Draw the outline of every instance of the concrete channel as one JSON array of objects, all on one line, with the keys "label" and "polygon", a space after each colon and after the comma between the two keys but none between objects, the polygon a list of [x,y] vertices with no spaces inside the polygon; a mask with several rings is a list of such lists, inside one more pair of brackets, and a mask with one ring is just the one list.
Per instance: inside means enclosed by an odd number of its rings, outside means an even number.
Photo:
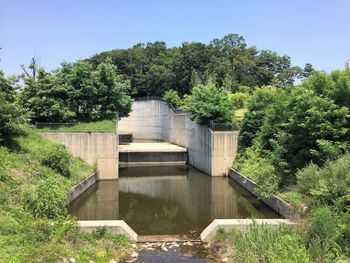
[{"label": "concrete channel", "polygon": [[[255,183],[230,168],[236,156],[238,141],[238,131],[213,131],[192,121],[190,114],[182,112],[174,112],[166,103],[156,100],[148,101],[135,101],[129,117],[122,119],[117,123],[117,133],[73,133],[51,132],[41,133],[44,137],[64,144],[71,153],[82,158],[91,164],[98,162],[98,172],[92,175],[73,187],[68,195],[67,204],[73,201],[99,180],[118,179],[118,166],[170,165],[183,165],[187,163],[212,176],[221,176],[226,175],[250,192],[254,194]],[[101,220],[79,221],[81,229],[89,232],[99,227],[104,227],[115,233],[124,234],[136,242],[185,241],[197,241],[208,242],[212,240],[218,230],[234,228],[244,229],[254,222],[250,219],[215,219],[200,235],[200,239],[193,239],[182,236],[159,235],[155,236],[139,236],[124,220]],[[292,213],[288,204],[276,197],[265,201],[274,211],[286,218],[292,218]],[[255,222],[259,224],[280,225],[280,224],[295,225],[290,219],[256,219]],[[150,140],[156,140],[159,142],[132,142],[133,139]]]}]

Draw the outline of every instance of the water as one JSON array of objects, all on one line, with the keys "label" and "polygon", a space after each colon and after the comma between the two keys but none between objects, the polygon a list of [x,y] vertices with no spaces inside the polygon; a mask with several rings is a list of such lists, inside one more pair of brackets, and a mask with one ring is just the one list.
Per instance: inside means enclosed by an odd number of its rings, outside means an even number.
[{"label": "water", "polygon": [[137,234],[142,235],[184,234],[198,236],[214,219],[235,218],[279,218],[277,214],[228,178],[222,177],[211,177],[190,166],[171,166],[169,167],[131,167],[119,169],[119,180],[105,181],[100,181],[91,187],[71,204],[69,208],[70,213],[74,215],[80,220],[105,220],[122,219],[131,226]]}]

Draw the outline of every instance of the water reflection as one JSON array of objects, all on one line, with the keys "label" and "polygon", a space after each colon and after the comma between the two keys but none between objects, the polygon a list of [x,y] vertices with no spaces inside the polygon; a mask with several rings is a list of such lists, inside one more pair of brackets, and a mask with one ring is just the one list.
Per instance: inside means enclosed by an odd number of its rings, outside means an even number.
[{"label": "water reflection", "polygon": [[199,234],[214,218],[274,218],[279,217],[274,212],[234,183],[230,179],[222,177],[211,177],[191,167],[185,166],[172,166],[168,167],[137,167],[119,168],[119,181],[100,181],[70,205],[70,212],[82,220],[124,219],[138,234],[188,234],[191,230]]}]

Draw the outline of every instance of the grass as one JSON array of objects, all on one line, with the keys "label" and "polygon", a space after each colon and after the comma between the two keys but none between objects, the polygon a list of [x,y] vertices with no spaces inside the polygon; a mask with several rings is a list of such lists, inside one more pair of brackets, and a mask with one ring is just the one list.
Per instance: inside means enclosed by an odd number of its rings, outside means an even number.
[{"label": "grass", "polygon": [[102,121],[90,122],[81,122],[64,124],[52,124],[48,123],[39,128],[40,131],[47,132],[78,132],[99,133],[112,133],[116,132],[116,124],[114,120],[100,120]]},{"label": "grass", "polygon": [[[108,262],[113,258],[125,256],[130,248],[128,239],[124,236],[114,234],[104,231],[98,231],[91,234],[80,231],[76,220],[68,215],[65,202],[69,189],[79,181],[93,173],[93,168],[85,163],[82,159],[71,156],[69,164],[70,173],[69,177],[62,175],[43,164],[43,158],[51,151],[55,149],[56,144],[45,139],[37,131],[24,126],[22,135],[7,143],[8,147],[0,146],[0,262],[63,262],[63,259],[75,258],[76,262]],[[38,210],[51,212],[51,207],[62,213],[54,218],[39,215]],[[46,187],[44,192],[39,191],[42,184]],[[53,187],[50,182],[56,183]]]},{"label": "grass", "polygon": [[215,245],[222,247],[227,247],[227,250],[231,252],[230,258],[235,262],[258,263],[275,263],[279,262],[288,263],[292,263],[296,262],[305,263],[313,262],[301,235],[297,232],[286,226],[273,226],[252,224],[247,231],[232,230],[226,233],[224,230],[218,231],[216,238]]}]

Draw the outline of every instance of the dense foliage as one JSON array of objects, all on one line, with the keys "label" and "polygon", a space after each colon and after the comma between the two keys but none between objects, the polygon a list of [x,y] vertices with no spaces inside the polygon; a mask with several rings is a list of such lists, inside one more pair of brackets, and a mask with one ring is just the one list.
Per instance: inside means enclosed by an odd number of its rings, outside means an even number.
[{"label": "dense foliage", "polygon": [[285,186],[296,183],[295,172],[311,162],[321,165],[327,160],[336,158],[348,149],[349,141],[349,124],[350,76],[350,72],[334,72],[329,75],[321,73],[316,74],[298,86],[280,90],[273,88],[258,89],[248,100],[248,110],[243,121],[241,133],[241,143],[242,147],[241,162],[237,166],[243,169],[245,161],[250,162],[254,159],[266,159],[274,168],[275,174],[279,177],[280,186]]},{"label": "dense foliage", "polygon": [[191,43],[185,42],[179,47],[167,48],[165,41],[143,44],[138,44],[128,49],[119,49],[100,53],[88,59],[95,67],[110,58],[121,74],[130,80],[134,96],[162,96],[166,90],[172,89],[177,91],[180,95],[190,94],[196,80],[206,81],[213,76],[216,81],[216,85],[230,91],[246,91],[245,88],[274,84],[283,87],[290,85],[297,78],[308,76],[313,72],[311,65],[307,64],[304,69],[291,66],[291,60],[287,55],[280,56],[275,52],[267,50],[259,50],[254,46],[247,46],[244,38],[236,34],[230,34],[220,39],[214,39],[208,44],[195,42]]},{"label": "dense foliage", "polygon": [[183,102],[178,94],[175,90],[170,89],[165,92],[163,96],[163,101],[166,102],[171,105],[175,108],[178,108],[182,106]]},{"label": "dense foliage", "polygon": [[116,72],[115,66],[108,61],[102,63],[94,70],[89,63],[80,61],[72,64],[68,63],[63,63],[61,68],[54,72],[47,72],[43,69],[39,69],[36,77],[25,77],[25,85],[21,95],[21,103],[31,114],[32,121],[56,122],[67,121],[94,121],[109,118],[114,118],[116,112],[121,117],[127,116],[131,109],[131,100],[128,94],[130,87],[129,81],[125,80],[120,76]]},{"label": "dense foliage", "polygon": [[47,154],[43,159],[43,164],[49,167],[57,172],[62,175],[68,177],[70,176],[70,172],[69,168],[71,160],[71,156],[70,155],[65,149],[66,148],[61,145],[56,145],[58,146],[53,147],[53,149],[47,153]]},{"label": "dense foliage", "polygon": [[201,84],[194,86],[193,90],[191,95],[185,95],[184,102],[182,108],[186,111],[193,113],[193,118],[197,123],[208,125],[212,121],[219,123],[229,123],[233,122],[234,112],[230,99],[227,92],[223,89],[217,88],[213,82],[209,81],[206,85]]},{"label": "dense foliage", "polygon": [[5,78],[3,73],[0,69],[0,145],[5,143],[10,140],[11,136],[20,132],[19,126],[26,121],[26,116],[24,112],[18,105],[16,102],[16,94],[10,79]]},{"label": "dense foliage", "polygon": [[[350,256],[350,179],[349,175],[350,167],[349,143],[350,77],[350,71],[335,71],[330,74],[316,73],[300,85],[282,90],[270,87],[257,89],[248,100],[248,110],[242,123],[240,156],[235,166],[240,172],[257,181],[259,187],[256,191],[261,197],[266,198],[273,194],[279,195],[294,206],[295,212],[307,219],[305,229],[301,230],[302,238],[305,242],[308,256],[314,261],[323,262],[348,261]],[[236,242],[235,247],[241,246]]]}]

